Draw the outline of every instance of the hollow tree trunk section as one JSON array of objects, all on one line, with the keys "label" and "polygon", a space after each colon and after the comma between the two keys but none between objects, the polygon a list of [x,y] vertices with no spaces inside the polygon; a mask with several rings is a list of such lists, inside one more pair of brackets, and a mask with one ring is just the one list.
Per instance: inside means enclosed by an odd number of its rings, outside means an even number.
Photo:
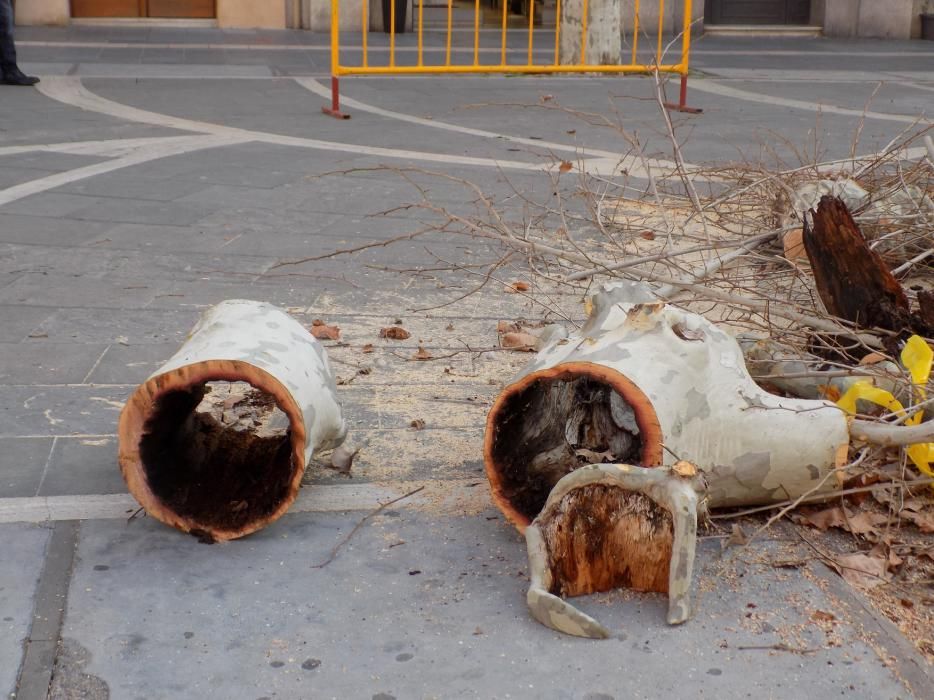
[{"label": "hollow tree trunk section", "polygon": [[339,446],[346,433],[332,372],[324,349],[303,326],[282,311],[265,303],[237,300],[224,302],[206,312],[180,350],[133,393],[121,414],[119,428],[119,464],[130,491],[150,515],[167,524],[210,540],[225,540],[249,534],[280,517],[296,497],[304,469],[314,451]]}]

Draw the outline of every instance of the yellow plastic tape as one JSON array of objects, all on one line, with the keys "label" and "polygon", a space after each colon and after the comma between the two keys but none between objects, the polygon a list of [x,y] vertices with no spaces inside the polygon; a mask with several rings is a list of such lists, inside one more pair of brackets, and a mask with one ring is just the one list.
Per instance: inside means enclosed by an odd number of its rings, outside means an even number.
[{"label": "yellow plastic tape", "polygon": [[[922,338],[914,334],[907,342],[901,354],[901,362],[909,372],[921,402],[926,399],[925,386],[930,378],[934,356],[934,352]],[[889,392],[879,388],[866,381],[858,381],[853,384],[836,404],[849,414],[855,414],[857,401],[864,400],[874,403],[897,415],[904,413],[904,406]],[[934,443],[918,443],[909,446],[906,450],[907,455],[919,470],[926,475],[934,477],[934,470],[931,466],[934,461]],[[905,421],[905,425],[918,425],[922,419],[923,412],[919,411]]]}]

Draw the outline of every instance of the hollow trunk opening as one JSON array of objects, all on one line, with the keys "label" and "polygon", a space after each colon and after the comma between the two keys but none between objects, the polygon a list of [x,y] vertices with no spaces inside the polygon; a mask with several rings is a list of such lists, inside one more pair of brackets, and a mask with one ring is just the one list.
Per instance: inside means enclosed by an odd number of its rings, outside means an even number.
[{"label": "hollow trunk opening", "polygon": [[492,446],[488,471],[495,472],[495,486],[501,495],[528,523],[540,512],[555,484],[565,475],[584,465],[598,463],[641,464],[643,452],[643,438],[634,409],[611,385],[586,375],[568,371],[552,377],[541,377],[505,397],[492,420]]},{"label": "hollow trunk opening", "polygon": [[553,594],[570,597],[621,588],[667,593],[669,589],[669,575],[673,537],[673,520],[669,511],[644,494],[602,484],[594,484],[577,489],[567,494],[557,505],[550,508],[540,526],[549,556]]},{"label": "hollow trunk opening", "polygon": [[237,531],[252,523],[268,519],[289,496],[294,472],[289,418],[277,405],[274,397],[244,382],[215,381],[196,385],[187,390],[168,391],[158,397],[144,426],[139,451],[143,471],[153,495],[169,509],[205,531]]}]

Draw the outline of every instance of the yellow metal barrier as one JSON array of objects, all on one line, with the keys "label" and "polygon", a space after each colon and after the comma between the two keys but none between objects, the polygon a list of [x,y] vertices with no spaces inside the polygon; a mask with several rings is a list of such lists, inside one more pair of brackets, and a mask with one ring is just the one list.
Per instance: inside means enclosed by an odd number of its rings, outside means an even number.
[{"label": "yellow metal barrier", "polygon": [[[561,64],[560,48],[562,0],[556,0],[553,58],[551,62],[537,63],[533,60],[535,33],[549,30],[535,27],[535,0],[528,0],[528,39],[524,62],[507,63],[508,7],[511,0],[500,0],[502,15],[499,29],[500,39],[498,49],[481,49],[481,0],[474,0],[473,46],[459,47],[460,52],[472,51],[472,62],[456,63],[452,58],[454,0],[446,0],[447,16],[446,29],[426,29],[424,22],[425,0],[412,0],[417,16],[413,18],[417,37],[415,47],[397,47],[396,2],[390,0],[388,47],[379,48],[379,56],[388,48],[387,59],[374,63],[371,59],[372,43],[369,36],[368,0],[361,1],[361,18],[362,32],[360,61],[353,65],[342,63],[339,24],[339,0],[331,0],[331,46],[332,102],[323,112],[339,118],[349,118],[348,114],[340,112],[339,77],[346,75],[460,74],[520,73],[552,74],[586,73],[675,73],[681,76],[679,103],[665,106],[680,111],[696,113],[702,110],[686,107],[686,92],[691,44],[692,0],[683,0],[683,17],[681,33],[670,43],[675,44],[680,37],[680,56],[676,63],[662,63],[665,0],[658,0],[658,20],[656,50],[651,62],[638,63],[637,58],[640,31],[639,0],[633,0],[630,62],[606,65],[581,63]],[[445,32],[444,47],[429,47],[429,52],[443,53],[443,61],[425,63],[425,33]],[[588,0],[582,0],[580,55],[584,58],[588,29]],[[400,63],[396,59],[402,51],[409,53],[412,48],[416,50],[415,63]],[[499,61],[494,63],[481,63],[481,52],[496,51]]]}]

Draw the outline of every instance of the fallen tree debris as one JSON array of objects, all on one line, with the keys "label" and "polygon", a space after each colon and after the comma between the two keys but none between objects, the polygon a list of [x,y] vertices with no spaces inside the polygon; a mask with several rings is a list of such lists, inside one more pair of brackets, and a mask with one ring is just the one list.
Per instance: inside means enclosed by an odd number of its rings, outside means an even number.
[{"label": "fallen tree debris", "polygon": [[[705,319],[657,302],[641,285],[613,285],[591,298],[592,315],[578,333],[548,345],[502,393],[488,415],[484,460],[495,504],[526,536],[534,575],[528,601],[533,615],[547,625],[578,636],[606,636],[604,628],[556,596],[604,591],[621,585],[670,593],[669,623],[683,622],[689,615],[688,597],[698,507],[694,492],[700,492],[706,508],[767,503],[838,490],[841,481],[830,478],[845,463],[849,438],[845,415],[830,402],[775,397],[757,386],[746,371],[738,343]],[[586,466],[593,456],[601,456],[608,464]],[[695,464],[701,466],[702,478],[695,483]]]},{"label": "fallen tree debris", "polygon": [[840,199],[825,194],[813,215],[813,228],[805,224],[803,240],[813,272],[817,290],[828,312],[853,323],[862,328],[879,328],[899,332],[913,327],[907,296],[879,254],[871,250],[845,205]]},{"label": "fallen tree debris", "polygon": [[181,349],[133,393],[121,413],[118,430],[120,467],[129,489],[148,514],[167,524],[213,542],[245,536],[269,524],[285,513],[297,495],[304,469],[315,451],[333,448],[342,442],[347,431],[336,396],[335,380],[326,355],[318,341],[286,313],[267,303],[238,300],[222,302],[205,313]]}]

